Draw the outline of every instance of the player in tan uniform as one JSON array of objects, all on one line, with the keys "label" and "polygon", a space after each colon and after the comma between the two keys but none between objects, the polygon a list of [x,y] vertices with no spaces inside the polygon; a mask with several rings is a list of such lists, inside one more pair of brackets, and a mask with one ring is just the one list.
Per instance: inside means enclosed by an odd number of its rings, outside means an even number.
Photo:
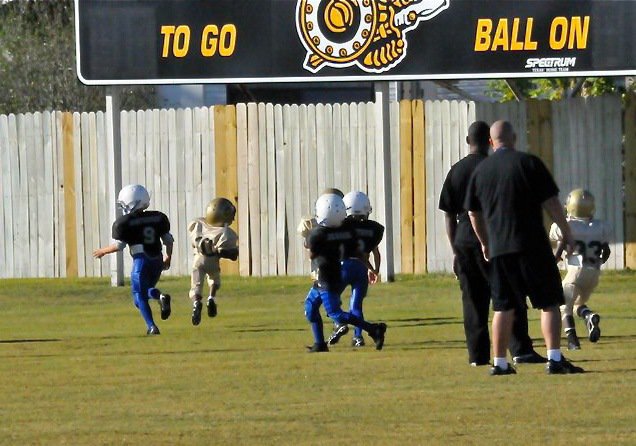
[{"label": "player in tan uniform", "polygon": [[[601,317],[586,305],[592,293],[598,284],[601,265],[607,261],[611,252],[609,246],[609,242],[611,229],[608,223],[593,218],[595,207],[595,201],[593,196],[589,191],[581,189],[575,189],[568,196],[566,204],[567,219],[575,242],[575,252],[565,259],[567,266],[567,273],[562,283],[564,292],[565,304],[560,307],[564,331],[568,340],[568,347],[571,351],[580,349],[580,342],[575,330],[574,313],[585,320],[590,342],[598,342],[601,332],[599,324]],[[550,232],[550,239],[558,243],[556,255],[557,261],[561,259],[562,249],[560,245],[562,241],[562,235],[559,228],[553,223]]]},{"label": "player in tan uniform", "polygon": [[209,289],[209,296],[207,300],[207,312],[209,317],[215,317],[217,313],[217,306],[215,300],[215,296],[221,285],[220,274],[220,258],[227,258],[235,261],[238,257],[238,235],[229,226],[235,218],[236,208],[230,201],[224,198],[215,198],[208,204],[205,216],[192,221],[188,226],[188,230],[193,250],[193,263],[191,277],[191,288],[188,296],[193,302],[192,325],[199,325],[201,319],[203,281],[207,278]]}]

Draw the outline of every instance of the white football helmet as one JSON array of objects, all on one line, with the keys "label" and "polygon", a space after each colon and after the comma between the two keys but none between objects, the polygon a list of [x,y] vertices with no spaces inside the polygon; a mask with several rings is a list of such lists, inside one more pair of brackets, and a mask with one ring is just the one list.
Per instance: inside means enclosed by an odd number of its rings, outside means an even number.
[{"label": "white football helmet", "polygon": [[361,216],[366,218],[371,213],[372,209],[369,198],[365,193],[358,191],[351,191],[345,195],[343,199],[346,208],[346,212],[348,216]]},{"label": "white football helmet", "polygon": [[148,192],[145,187],[139,184],[131,184],[122,188],[118,196],[117,204],[122,210],[124,215],[128,214],[134,211],[147,209],[150,204],[150,197]]},{"label": "white football helmet", "polygon": [[315,207],[316,220],[318,225],[326,227],[335,228],[340,226],[346,217],[345,205],[342,198],[335,194],[322,194],[316,202]]},{"label": "white football helmet", "polygon": [[571,217],[583,219],[592,219],[595,211],[595,200],[593,194],[587,190],[579,188],[571,191],[568,196],[566,202],[566,210],[568,217]]}]

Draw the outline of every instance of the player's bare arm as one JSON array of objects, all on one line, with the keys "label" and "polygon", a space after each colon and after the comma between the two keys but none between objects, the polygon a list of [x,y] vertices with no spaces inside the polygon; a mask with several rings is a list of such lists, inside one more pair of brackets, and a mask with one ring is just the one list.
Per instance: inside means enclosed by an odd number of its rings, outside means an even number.
[{"label": "player's bare arm", "polygon": [[117,244],[113,244],[108,246],[96,249],[93,253],[93,256],[98,259],[99,259],[103,257],[108,254],[114,253],[120,250]]}]

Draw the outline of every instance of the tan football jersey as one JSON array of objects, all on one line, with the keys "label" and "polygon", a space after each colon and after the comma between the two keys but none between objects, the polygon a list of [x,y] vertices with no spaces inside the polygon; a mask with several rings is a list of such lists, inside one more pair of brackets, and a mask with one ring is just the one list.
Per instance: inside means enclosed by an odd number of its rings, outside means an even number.
[{"label": "tan football jersey", "polygon": [[191,244],[195,254],[199,254],[197,245],[200,238],[206,238],[212,240],[217,250],[238,248],[238,237],[235,231],[227,226],[220,227],[208,225],[204,218],[199,218],[189,223],[188,230],[190,236]]},{"label": "tan football jersey", "polygon": [[[591,219],[593,220],[568,218],[568,222],[574,239],[576,244],[574,253],[567,258],[567,265],[577,267],[600,268],[601,262],[600,258],[602,245],[610,242],[611,226],[606,222],[601,220]],[[550,239],[559,243],[563,239],[561,229],[553,222],[550,231]]]}]

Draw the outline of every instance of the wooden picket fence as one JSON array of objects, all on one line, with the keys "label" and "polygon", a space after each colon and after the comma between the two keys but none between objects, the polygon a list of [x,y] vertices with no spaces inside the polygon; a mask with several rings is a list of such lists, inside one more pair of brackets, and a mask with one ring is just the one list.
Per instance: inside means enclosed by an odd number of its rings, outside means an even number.
[{"label": "wooden picket fence", "polygon": [[[121,111],[122,184],[137,182],[145,184],[151,193],[151,206],[168,214],[176,241],[171,275],[190,275],[191,252],[185,228],[190,220],[202,215],[209,199],[222,195],[237,203],[238,217],[233,226],[240,236],[240,261],[223,263],[224,274],[263,276],[308,274],[309,265],[296,229],[300,217],[311,214],[315,198],[327,187],[368,192],[375,211],[371,216],[387,226],[394,240],[391,253],[396,274],[451,271],[451,254],[444,230],[444,216],[437,208],[441,185],[451,165],[466,155],[465,133],[471,121],[507,118],[514,124],[518,137],[518,148],[539,155],[551,169],[561,189],[562,201],[572,187],[589,187],[597,198],[597,216],[611,222],[615,231],[608,268],[619,269],[636,266],[636,177],[634,167],[636,161],[635,100],[624,107],[616,97],[556,102],[538,101],[498,104],[451,101],[402,101],[390,105],[390,164],[384,163],[376,105],[371,103],[298,105],[244,104],[186,109]],[[105,114],[47,112],[0,116],[0,145],[2,213],[0,217],[0,278],[87,276],[109,276],[111,258],[93,259],[92,250],[110,242],[112,192],[107,184],[114,173],[108,163]],[[130,258],[126,255],[125,272],[130,270]]]}]

